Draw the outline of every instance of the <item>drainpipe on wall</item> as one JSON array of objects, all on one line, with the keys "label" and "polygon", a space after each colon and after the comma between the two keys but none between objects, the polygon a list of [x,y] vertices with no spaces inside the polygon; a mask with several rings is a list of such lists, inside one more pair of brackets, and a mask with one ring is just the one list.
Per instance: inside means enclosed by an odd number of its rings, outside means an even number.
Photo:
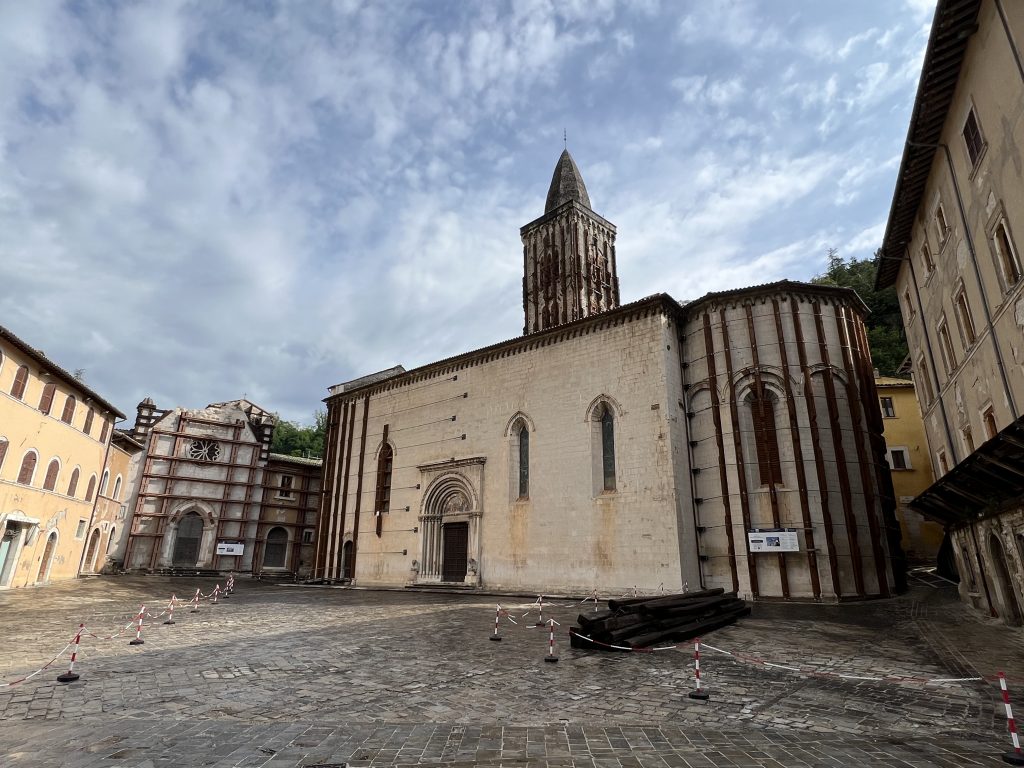
[{"label": "drainpipe on wall", "polygon": [[84,565],[85,557],[88,552],[88,542],[91,535],[94,519],[100,496],[100,487],[102,484],[102,473],[106,468],[114,433],[117,423],[125,420],[124,417],[120,419],[115,418],[112,423],[105,448],[104,457],[100,475],[101,481],[97,486],[89,521],[86,530],[86,536],[76,577],[81,577]]},{"label": "drainpipe on wall", "polygon": [[1022,65],[1021,55],[1010,31],[1003,6],[1002,0],[995,0],[996,8],[999,16],[1019,73],[1021,78],[1024,82],[1024,65]]}]

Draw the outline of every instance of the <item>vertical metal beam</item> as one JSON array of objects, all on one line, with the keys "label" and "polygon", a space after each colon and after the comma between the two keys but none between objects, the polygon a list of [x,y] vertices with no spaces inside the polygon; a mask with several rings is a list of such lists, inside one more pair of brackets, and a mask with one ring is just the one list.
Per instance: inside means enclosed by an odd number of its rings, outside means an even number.
[{"label": "vertical metal beam", "polygon": [[359,551],[359,542],[358,542],[365,456],[366,448],[366,439],[369,409],[370,395],[363,396],[363,414],[361,431],[356,496],[354,512],[352,576],[354,580],[357,568],[356,564]]}]

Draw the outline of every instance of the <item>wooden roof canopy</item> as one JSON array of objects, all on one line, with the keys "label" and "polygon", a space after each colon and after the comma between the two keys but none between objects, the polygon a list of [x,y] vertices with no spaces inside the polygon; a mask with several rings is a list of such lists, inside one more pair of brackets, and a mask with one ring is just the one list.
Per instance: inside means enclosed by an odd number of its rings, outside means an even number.
[{"label": "wooden roof canopy", "polygon": [[982,0],[939,0],[935,13],[892,203],[876,272],[876,288],[885,288],[894,285],[912,233],[914,220],[921,202],[949,109],[958,80],[965,51],[970,37],[977,29],[976,21]]}]

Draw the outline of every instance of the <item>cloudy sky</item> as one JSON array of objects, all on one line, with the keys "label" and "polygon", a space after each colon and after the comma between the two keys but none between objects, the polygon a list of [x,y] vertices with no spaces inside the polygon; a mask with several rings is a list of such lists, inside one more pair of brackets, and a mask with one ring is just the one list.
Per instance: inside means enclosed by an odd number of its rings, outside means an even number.
[{"label": "cloudy sky", "polygon": [[684,300],[716,290],[783,278],[806,279],[822,271],[828,246],[848,257],[867,257],[880,245],[935,0],[635,0],[394,1],[61,3],[0,0],[0,322],[68,369],[85,369],[87,382],[127,413],[147,394],[163,407],[198,405],[245,396],[286,417],[307,422],[329,385],[400,363],[408,368],[521,334],[521,226],[539,216],[565,131],[597,212],[617,224],[619,275],[624,303],[662,290]]}]

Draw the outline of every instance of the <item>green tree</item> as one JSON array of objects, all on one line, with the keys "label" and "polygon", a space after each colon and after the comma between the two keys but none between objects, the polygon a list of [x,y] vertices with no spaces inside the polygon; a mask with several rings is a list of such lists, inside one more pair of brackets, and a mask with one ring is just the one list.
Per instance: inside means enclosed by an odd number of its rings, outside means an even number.
[{"label": "green tree", "polygon": [[326,429],[326,411],[318,410],[313,414],[314,420],[313,426],[309,426],[286,420],[275,414],[275,427],[271,447],[272,452],[291,456],[313,458],[323,458]]},{"label": "green tree", "polygon": [[873,365],[884,375],[893,375],[904,360],[908,351],[897,294],[894,288],[875,290],[876,259],[858,259],[845,260],[831,247],[828,251],[828,267],[825,273],[812,279],[811,283],[851,288],[855,290],[870,310],[865,320]]}]

